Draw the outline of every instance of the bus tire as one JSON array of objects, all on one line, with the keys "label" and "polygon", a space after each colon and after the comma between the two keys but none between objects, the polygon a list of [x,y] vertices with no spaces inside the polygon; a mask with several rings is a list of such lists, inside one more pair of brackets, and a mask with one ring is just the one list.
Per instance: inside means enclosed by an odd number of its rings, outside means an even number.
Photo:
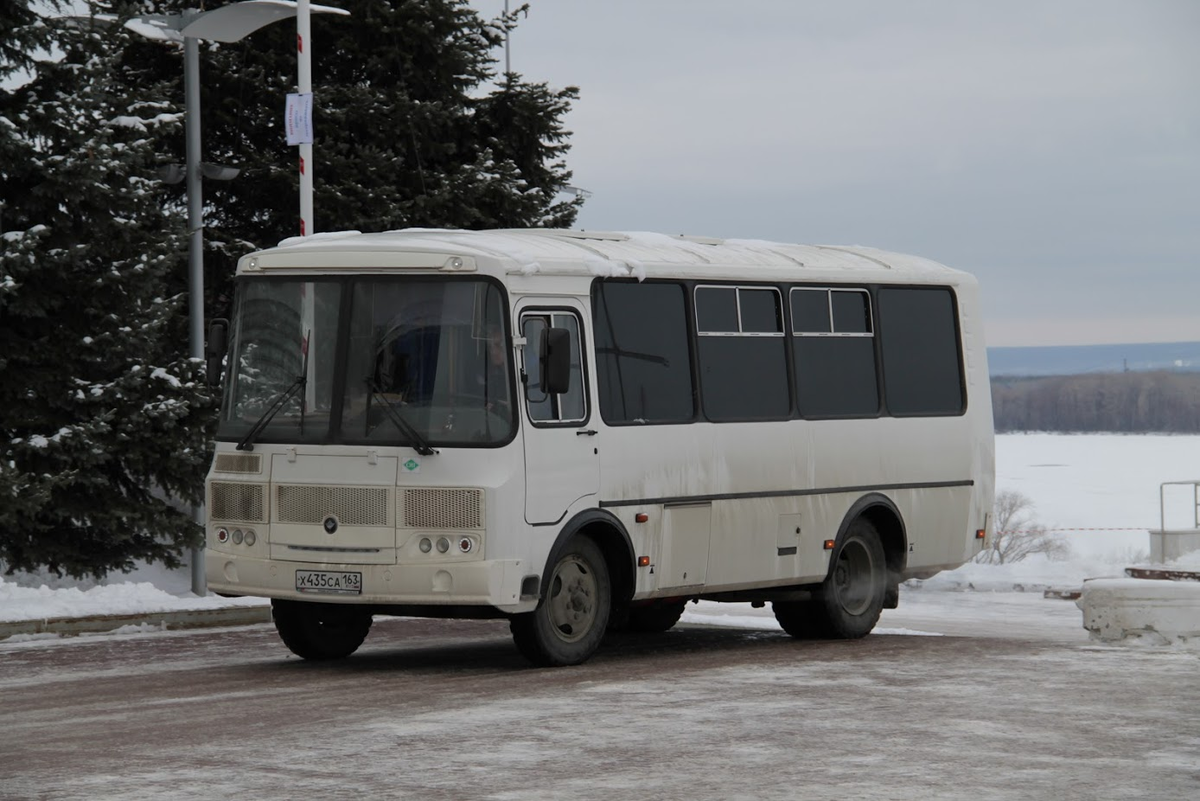
[{"label": "bus tire", "polygon": [[885,554],[877,530],[869,520],[860,516],[850,526],[833,551],[829,573],[810,601],[773,603],[773,611],[782,628],[793,637],[804,639],[856,639],[866,636],[876,625],[884,604],[888,578]]},{"label": "bus tire", "polygon": [[679,620],[683,613],[686,602],[675,602],[659,603],[629,608],[625,631],[640,633],[661,633],[670,630]]},{"label": "bus tire", "polygon": [[272,610],[275,626],[284,644],[295,654],[307,660],[328,660],[344,658],[356,651],[365,639],[372,625],[372,615],[357,608],[345,605],[272,599]]},{"label": "bus tire", "polygon": [[533,612],[513,616],[510,620],[510,630],[518,650],[534,664],[542,666],[562,666],[579,664],[587,660],[598,648],[606,630],[611,610],[611,585],[607,566],[599,547],[589,538],[577,535],[569,540],[551,570],[544,595]]},{"label": "bus tire", "polygon": [[773,601],[772,608],[776,619],[783,630],[795,639],[816,639],[823,636],[817,625],[817,614],[812,603],[808,601]]}]

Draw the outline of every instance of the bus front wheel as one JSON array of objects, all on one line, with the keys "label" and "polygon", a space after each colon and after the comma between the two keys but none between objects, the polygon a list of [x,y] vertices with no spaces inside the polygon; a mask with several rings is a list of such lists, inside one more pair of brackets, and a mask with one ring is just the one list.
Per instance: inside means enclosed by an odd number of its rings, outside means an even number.
[{"label": "bus front wheel", "polygon": [[277,631],[284,643],[294,654],[308,660],[327,660],[344,658],[355,652],[365,639],[372,624],[371,614],[346,605],[272,599],[272,614]]},{"label": "bus front wheel", "polygon": [[599,646],[606,630],[611,609],[611,583],[603,555],[592,540],[578,535],[570,540],[551,570],[544,594],[534,612],[513,616],[510,620],[510,629],[518,650],[533,663],[544,666],[562,666],[582,663],[592,655]]},{"label": "bus front wheel", "polygon": [[628,632],[651,634],[665,632],[673,628],[680,619],[685,609],[685,602],[663,602],[630,608],[624,628]]},{"label": "bus front wheel", "polygon": [[860,518],[855,520],[833,551],[830,572],[809,601],[789,602],[777,601],[772,604],[775,617],[785,631],[794,637],[824,639],[856,639],[867,635],[875,626],[882,610],[887,587],[887,575],[885,555],[877,530],[870,521]]}]

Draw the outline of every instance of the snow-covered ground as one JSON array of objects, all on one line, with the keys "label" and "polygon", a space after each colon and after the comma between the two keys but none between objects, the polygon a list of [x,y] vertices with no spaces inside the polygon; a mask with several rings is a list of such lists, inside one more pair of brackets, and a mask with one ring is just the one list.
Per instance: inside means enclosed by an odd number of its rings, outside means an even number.
[{"label": "snow-covered ground", "polygon": [[[1168,481],[1200,479],[1200,436],[1149,436],[1028,434],[997,437],[997,488],[1019,491],[1035,502],[1034,518],[1069,545],[1070,557],[1057,562],[1035,557],[1013,564],[997,566],[971,564],[904,588],[901,610],[884,613],[877,634],[923,634],[919,627],[892,624],[892,620],[952,621],[939,611],[970,607],[997,622],[1047,617],[1042,591],[1048,588],[1079,588],[1087,578],[1121,577],[1125,567],[1148,561],[1149,529],[1158,527],[1160,515],[1159,484]],[[266,603],[260,599],[199,598],[191,593],[188,572],[146,567],[131,575],[113,576],[98,584],[27,575],[0,578],[0,620],[14,621],[64,617],[202,609]],[[769,609],[752,609],[749,605],[704,603],[688,607],[684,623],[778,628]],[[1186,493],[1168,492],[1167,527],[1193,524],[1190,487]],[[1082,614],[1069,602],[1056,602],[1052,615],[1079,628]],[[1175,567],[1200,571],[1200,551],[1175,562]],[[1200,605],[1200,584],[1178,588],[1185,593],[1195,591]],[[900,612],[920,614],[918,618],[901,617]]]}]

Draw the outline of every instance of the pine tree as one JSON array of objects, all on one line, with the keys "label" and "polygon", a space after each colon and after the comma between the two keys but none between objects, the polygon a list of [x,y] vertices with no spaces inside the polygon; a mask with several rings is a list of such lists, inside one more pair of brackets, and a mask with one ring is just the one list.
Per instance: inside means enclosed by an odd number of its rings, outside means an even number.
[{"label": "pine tree", "polygon": [[[182,504],[200,501],[213,401],[199,380],[200,366],[187,359],[179,287],[186,272],[185,221],[164,199],[153,172],[161,156],[154,148],[155,136],[181,136],[180,115],[163,98],[170,89],[149,85],[132,94],[121,90],[132,79],[119,57],[130,41],[122,27],[71,27],[53,19],[38,20],[26,2],[9,0],[14,26],[0,32],[5,70],[15,66],[10,53],[31,54],[34,38],[48,34],[61,61],[25,59],[35,69],[27,84],[0,93],[0,197],[4,198],[0,259],[0,558],[10,571],[43,568],[77,577],[131,569],[137,559],[177,566],[181,548],[198,543],[201,532]],[[126,13],[127,6],[96,3],[104,10]]]}]

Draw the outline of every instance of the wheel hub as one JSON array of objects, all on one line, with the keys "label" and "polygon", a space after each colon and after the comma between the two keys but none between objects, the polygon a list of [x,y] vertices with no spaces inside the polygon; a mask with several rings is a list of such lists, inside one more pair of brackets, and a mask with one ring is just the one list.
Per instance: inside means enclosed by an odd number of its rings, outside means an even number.
[{"label": "wheel hub", "polygon": [[550,601],[550,616],[553,627],[565,641],[571,642],[580,639],[589,631],[596,616],[596,608],[593,600],[596,593],[595,579],[587,567],[575,559],[569,559],[560,565],[552,585]]},{"label": "wheel hub", "polygon": [[833,582],[838,601],[847,614],[862,615],[870,607],[874,586],[874,566],[871,554],[861,543],[853,540],[846,543],[840,554],[834,571]]}]

